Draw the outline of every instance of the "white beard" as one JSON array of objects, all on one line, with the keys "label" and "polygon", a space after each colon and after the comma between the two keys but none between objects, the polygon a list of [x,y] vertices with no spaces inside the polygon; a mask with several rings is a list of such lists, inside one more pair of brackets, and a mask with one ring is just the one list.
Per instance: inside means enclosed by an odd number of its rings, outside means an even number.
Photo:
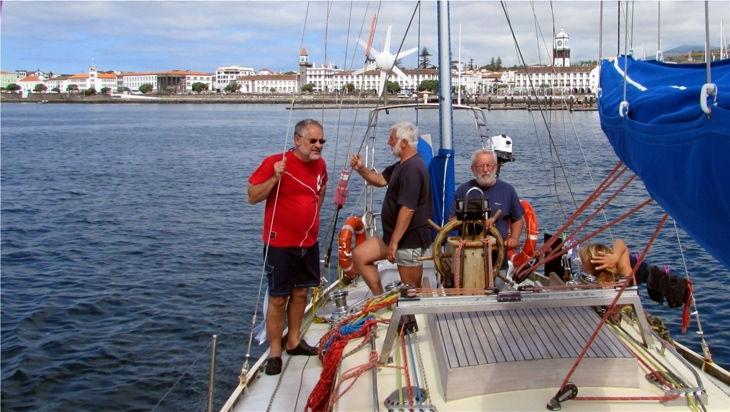
[{"label": "white beard", "polygon": [[395,157],[400,157],[401,151],[401,149],[400,144],[396,144],[392,149],[392,155]]},{"label": "white beard", "polygon": [[496,175],[492,173],[485,173],[475,176],[477,182],[480,186],[485,187],[489,187],[493,186],[496,182]]}]

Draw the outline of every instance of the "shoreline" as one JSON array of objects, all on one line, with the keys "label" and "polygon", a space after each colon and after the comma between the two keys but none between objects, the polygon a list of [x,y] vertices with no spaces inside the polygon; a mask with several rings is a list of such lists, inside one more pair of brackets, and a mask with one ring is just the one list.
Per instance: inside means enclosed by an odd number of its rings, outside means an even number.
[{"label": "shoreline", "polygon": [[[293,108],[291,96],[209,95],[154,96],[89,96],[36,93],[24,98],[17,94],[1,94],[0,103],[33,104],[190,104],[246,104],[269,105],[287,105],[287,110],[358,108],[370,108],[378,104],[379,99],[372,97],[365,97],[358,99],[354,97],[346,97],[307,95],[295,96]],[[560,110],[567,109],[573,111],[593,111],[597,109],[594,96],[585,96],[572,100],[564,101],[542,97],[538,101],[534,98],[528,99],[524,96],[498,96],[494,97],[471,99],[465,100],[463,104],[475,106],[488,110]],[[416,102],[413,98],[390,97],[387,102],[391,104],[405,104]]]}]

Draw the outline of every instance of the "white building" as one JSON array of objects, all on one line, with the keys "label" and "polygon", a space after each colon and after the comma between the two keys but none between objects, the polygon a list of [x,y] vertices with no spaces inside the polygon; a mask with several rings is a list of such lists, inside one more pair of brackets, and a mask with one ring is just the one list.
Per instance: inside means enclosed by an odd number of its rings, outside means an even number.
[{"label": "white building", "polygon": [[570,56],[569,35],[561,28],[560,32],[556,34],[554,41],[553,52],[553,65],[557,67],[566,67],[570,66]]},{"label": "white building", "polygon": [[[354,74],[354,71],[347,71],[335,68],[331,65],[327,66],[313,67],[306,68],[306,75],[305,84],[312,84],[315,91],[320,92],[332,92],[346,89],[346,84],[352,84],[356,90],[372,91],[376,91],[379,85],[381,72],[379,69],[373,70],[360,74]],[[399,84],[402,90],[416,90],[422,81],[427,80],[438,80],[438,73],[436,69],[403,69],[406,78],[401,78],[397,76],[390,76],[388,80]]]},{"label": "white building", "polygon": [[256,93],[263,94],[267,93],[286,94],[299,93],[298,82],[298,75],[294,74],[273,74],[269,75],[261,75],[241,77],[238,82],[241,86],[240,93]]},{"label": "white building", "polygon": [[512,84],[512,89],[515,94],[531,94],[530,88],[534,88],[538,95],[553,94],[553,95],[568,94],[583,94],[594,93],[597,81],[597,75],[593,73],[593,81],[591,75],[596,66],[577,66],[563,67],[534,66],[513,72],[514,80]]},{"label": "white building", "polygon": [[122,83],[123,87],[128,89],[134,92],[139,91],[140,86],[144,84],[151,84],[153,87],[153,91],[157,91],[158,75],[156,72],[127,72],[121,74],[122,78]]},{"label": "white building", "polygon": [[215,89],[223,90],[227,85],[233,81],[237,81],[240,77],[252,76],[256,74],[253,68],[237,66],[236,64],[232,66],[220,67],[216,70],[215,77]]},{"label": "white building", "polygon": [[112,91],[116,91],[117,83],[117,75],[113,73],[98,73],[96,67],[92,66],[87,73],[74,74],[65,79],[66,87],[59,87],[60,91],[64,91],[68,85],[76,85],[79,91],[84,91],[93,87],[98,93],[104,88],[108,88]]},{"label": "white building", "polygon": [[202,83],[207,85],[209,91],[213,91],[215,83],[214,80],[215,76],[213,74],[200,72],[189,72],[185,72],[185,92],[193,92],[192,86],[196,83]]},{"label": "white building", "polygon": [[33,90],[37,84],[45,84],[45,79],[42,75],[40,76],[35,74],[31,74],[25,76],[16,82],[21,87],[21,91],[23,95],[27,95],[28,93],[33,92]]}]

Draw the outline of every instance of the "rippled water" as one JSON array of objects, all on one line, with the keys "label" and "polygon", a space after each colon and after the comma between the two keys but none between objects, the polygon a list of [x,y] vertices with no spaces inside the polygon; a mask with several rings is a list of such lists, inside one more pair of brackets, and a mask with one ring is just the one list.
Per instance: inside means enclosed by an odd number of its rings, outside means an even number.
[{"label": "rippled water", "polygon": [[[159,405],[160,410],[203,410],[206,398],[210,335],[219,335],[216,398],[218,408],[237,383],[259,287],[262,205],[250,206],[246,200],[246,179],[263,156],[288,147],[291,124],[303,117],[323,118],[322,110],[287,111],[283,106],[221,105],[2,105],[2,410],[151,410],[184,372],[189,371]],[[508,132],[514,138],[516,162],[506,165],[501,176],[535,205],[542,229],[554,230],[573,206],[566,184],[554,182],[553,175],[569,175],[574,198],[580,203],[591,187],[582,156],[586,157],[596,181],[604,177],[616,160],[599,132],[596,113],[551,114],[548,118],[564,168],[553,169],[540,113],[517,111],[487,113],[491,133]],[[706,335],[717,362],[730,365],[730,333],[725,326],[730,313],[728,272],[680,231]],[[325,152],[333,182],[342,163],[352,134],[354,150],[359,146],[367,115],[364,111],[324,112],[327,140]],[[653,230],[661,211],[652,206],[612,232],[626,239],[633,250],[639,250]],[[457,182],[468,179],[468,153],[480,145],[468,115],[455,114],[456,143],[461,149],[457,156]],[[676,237],[671,223],[662,233],[648,260],[682,270],[682,259],[676,251]],[[645,299],[647,310],[663,315],[675,338],[698,348],[696,335],[679,336],[680,310],[666,310]],[[423,131],[438,137],[438,120],[434,111],[421,111],[418,118]],[[638,183],[618,203],[634,204],[646,196]],[[382,139],[376,156],[381,167],[392,161]],[[413,118],[407,113],[382,114],[381,124]],[[323,213],[323,244],[334,211],[329,205]],[[351,186],[350,204],[356,203],[362,184],[356,177]],[[608,220],[621,212],[611,205]],[[347,205],[345,213],[360,209]],[[255,346],[253,356],[263,352]]]}]

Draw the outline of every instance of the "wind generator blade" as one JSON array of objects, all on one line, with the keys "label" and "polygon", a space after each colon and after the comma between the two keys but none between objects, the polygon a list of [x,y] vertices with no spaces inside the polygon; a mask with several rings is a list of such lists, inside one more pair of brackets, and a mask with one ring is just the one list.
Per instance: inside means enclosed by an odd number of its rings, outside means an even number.
[{"label": "wind generator blade", "polygon": [[365,72],[376,69],[377,67],[378,66],[374,63],[371,63],[364,67],[365,68],[355,70],[353,73],[353,75],[359,75],[364,73]]},{"label": "wind generator blade", "polygon": [[397,60],[416,52],[419,49],[417,48],[413,48],[405,51],[401,51],[401,52],[397,54],[396,59]]},{"label": "wind generator blade", "polygon": [[396,66],[393,66],[392,71],[394,73],[400,78],[403,79],[408,80],[408,78],[402,70]]},{"label": "wind generator blade", "polygon": [[388,26],[384,45],[382,50],[383,50],[384,54],[386,52],[390,53],[391,31],[391,26]]},{"label": "wind generator blade", "polygon": [[383,70],[381,70],[380,75],[380,80],[378,86],[378,96],[382,96],[385,88],[385,84],[387,79],[387,73]]},{"label": "wind generator blade", "polygon": [[372,48],[372,47],[365,43],[361,40],[357,40],[360,45],[365,51],[366,58],[373,59],[373,60],[378,58],[377,57],[381,54],[376,50]]}]

